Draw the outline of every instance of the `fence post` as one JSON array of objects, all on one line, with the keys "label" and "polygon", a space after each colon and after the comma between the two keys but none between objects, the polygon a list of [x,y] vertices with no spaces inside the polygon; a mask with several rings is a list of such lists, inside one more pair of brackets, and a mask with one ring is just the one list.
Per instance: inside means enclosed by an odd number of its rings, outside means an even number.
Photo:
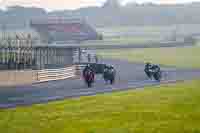
[{"label": "fence post", "polygon": [[79,65],[76,65],[75,68],[75,74],[77,77],[80,73],[79,74],[80,69],[79,71]]},{"label": "fence post", "polygon": [[39,81],[39,77],[38,70],[36,72],[36,77],[37,81]]}]

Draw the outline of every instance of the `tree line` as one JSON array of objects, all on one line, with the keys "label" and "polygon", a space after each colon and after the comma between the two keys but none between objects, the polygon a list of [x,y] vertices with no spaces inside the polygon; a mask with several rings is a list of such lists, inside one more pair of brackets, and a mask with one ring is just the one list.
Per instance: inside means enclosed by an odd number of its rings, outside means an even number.
[{"label": "tree line", "polygon": [[35,18],[42,17],[42,18],[54,16],[58,16],[69,18],[73,17],[84,18],[92,25],[96,27],[120,26],[141,25],[161,25],[184,24],[200,24],[200,14],[199,16],[200,8],[200,3],[181,4],[175,5],[158,5],[150,3],[142,4],[130,3],[124,6],[119,5],[118,3],[110,2],[114,0],[108,0],[103,6],[99,7],[90,7],[82,8],[75,10],[68,10],[56,11],[48,12],[41,8],[27,8],[20,6],[16,6],[8,7],[6,11],[0,10],[0,24],[5,24],[11,28],[16,28],[28,26],[30,20]]}]

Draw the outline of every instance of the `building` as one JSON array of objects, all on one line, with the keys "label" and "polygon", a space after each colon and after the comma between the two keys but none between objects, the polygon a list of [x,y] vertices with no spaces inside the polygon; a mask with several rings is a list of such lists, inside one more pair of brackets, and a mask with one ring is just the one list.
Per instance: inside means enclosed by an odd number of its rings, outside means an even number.
[{"label": "building", "polygon": [[39,69],[54,68],[58,68],[72,65],[74,62],[73,57],[74,59],[74,51],[77,51],[77,48],[65,46],[70,42],[80,42],[86,40],[93,40],[98,39],[98,35],[96,31],[83,20],[79,19],[50,18],[46,19],[35,19],[30,22],[30,29],[25,29],[9,31],[8,30],[2,31],[2,37],[0,37],[0,69]]},{"label": "building", "polygon": [[62,18],[58,17],[58,18],[44,18],[35,19],[30,22],[30,26],[37,31],[40,35],[43,43],[49,43],[58,42],[62,43],[73,42],[80,42],[86,40],[96,40],[98,39],[98,35],[95,29],[94,29],[88,24],[87,24],[85,20],[79,19],[70,19]]}]

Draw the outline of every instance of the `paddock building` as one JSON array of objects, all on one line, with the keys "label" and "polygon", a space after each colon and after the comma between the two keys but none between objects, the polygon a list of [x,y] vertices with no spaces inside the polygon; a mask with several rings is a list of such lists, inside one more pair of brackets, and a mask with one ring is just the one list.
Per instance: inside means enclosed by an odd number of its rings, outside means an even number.
[{"label": "paddock building", "polygon": [[85,40],[94,40],[98,39],[98,35],[96,31],[92,27],[87,24],[85,20],[76,19],[50,18],[45,19],[35,19],[30,22],[30,27],[32,28],[19,30],[11,31],[6,30],[1,32],[0,41],[0,70],[15,69],[35,69],[56,68],[63,67],[72,65],[74,62],[74,54],[77,48],[73,47],[72,48],[73,44],[79,43]]}]

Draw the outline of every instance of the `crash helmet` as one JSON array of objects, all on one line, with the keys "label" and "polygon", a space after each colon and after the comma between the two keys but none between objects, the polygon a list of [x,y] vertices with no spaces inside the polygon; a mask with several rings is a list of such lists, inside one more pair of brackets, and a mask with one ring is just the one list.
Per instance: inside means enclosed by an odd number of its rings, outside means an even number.
[{"label": "crash helmet", "polygon": [[90,66],[90,64],[88,64],[87,63],[86,68],[89,68]]},{"label": "crash helmet", "polygon": [[152,64],[150,62],[146,62],[146,66],[150,66]]},{"label": "crash helmet", "polygon": [[111,64],[109,68],[111,69],[114,69],[114,66],[112,65]]}]

